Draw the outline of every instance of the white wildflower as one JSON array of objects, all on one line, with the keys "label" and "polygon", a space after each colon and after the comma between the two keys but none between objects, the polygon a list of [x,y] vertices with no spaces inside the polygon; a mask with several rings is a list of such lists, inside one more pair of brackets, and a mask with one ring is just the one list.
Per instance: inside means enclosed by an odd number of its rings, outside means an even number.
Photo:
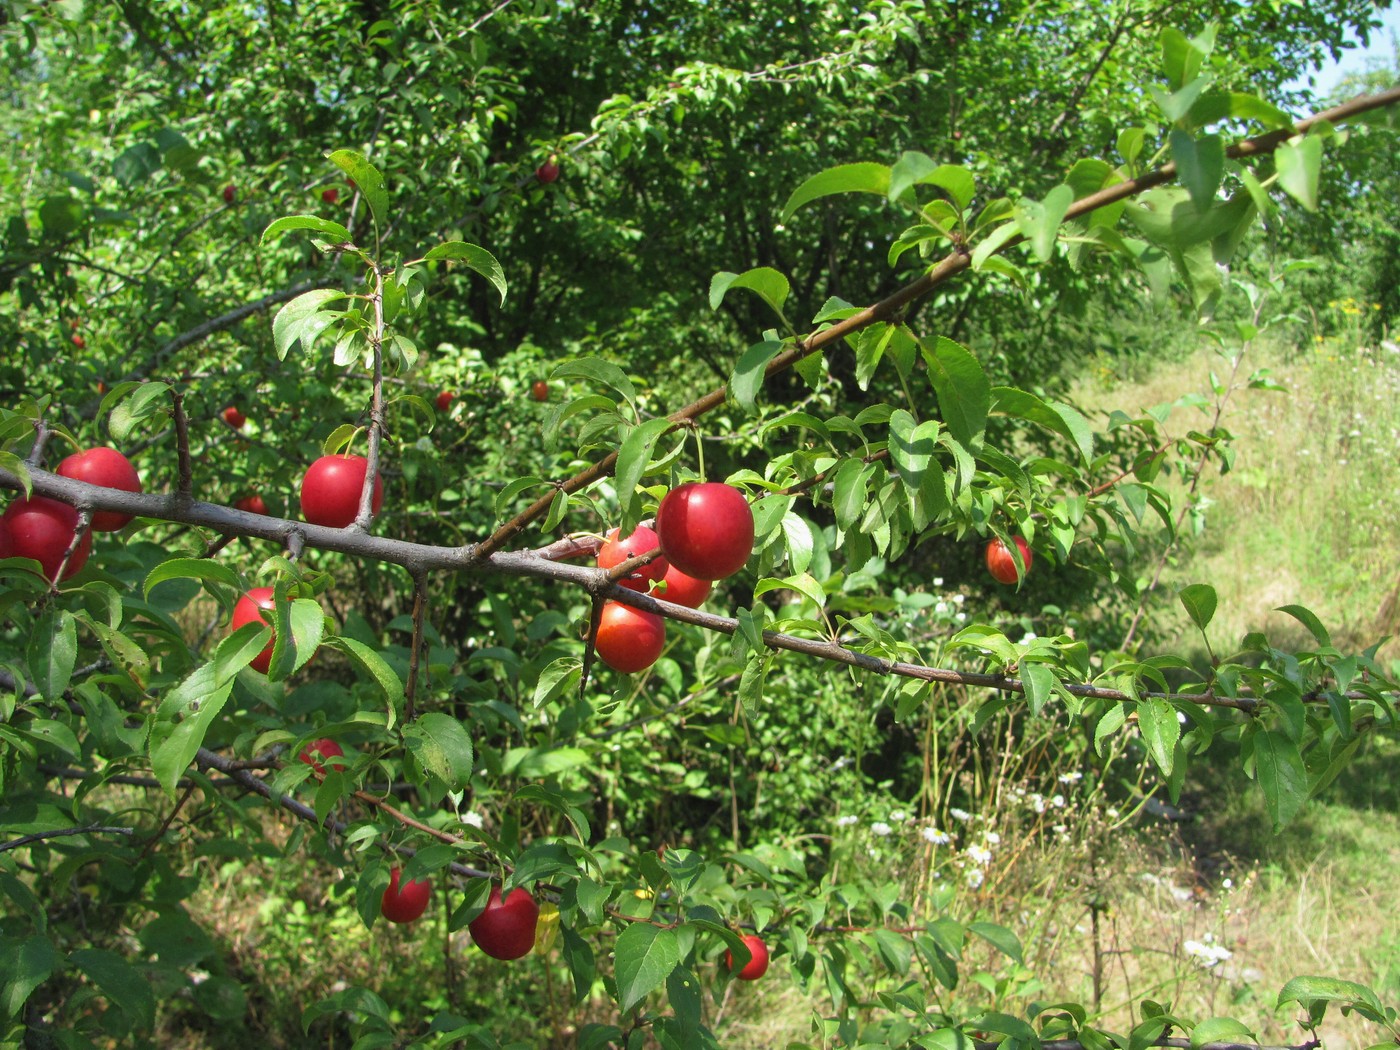
[{"label": "white wildflower", "polygon": [[484,827],[484,819],[481,814],[473,811],[462,814],[460,818],[462,823],[479,829]]},{"label": "white wildflower", "polygon": [[874,834],[882,837],[887,836],[891,833],[892,829],[890,825],[884,822],[877,821],[871,824],[871,829]]},{"label": "white wildflower", "polygon": [[985,880],[984,872],[979,868],[974,868],[967,871],[965,875],[966,884],[973,889],[977,889],[981,887]]},{"label": "white wildflower", "polygon": [[1233,953],[1222,945],[1212,943],[1213,937],[1208,934],[1205,939],[1205,943],[1193,940],[1184,941],[1183,949],[1187,955],[1193,958],[1197,963],[1206,968],[1211,968],[1231,958]]},{"label": "white wildflower", "polygon": [[895,823],[906,821],[908,814],[902,810],[897,810],[892,812],[891,813],[889,819]]},{"label": "white wildflower", "polygon": [[1062,774],[1057,778],[1059,782],[1065,784],[1070,784],[1078,782],[1084,777],[1081,771],[1073,771],[1068,773]]},{"label": "white wildflower", "polygon": [[950,808],[949,813],[952,817],[960,822],[965,823],[972,819],[972,815],[967,811],[957,808]]},{"label": "white wildflower", "polygon": [[992,855],[990,851],[984,847],[974,845],[967,848],[966,855],[979,865],[984,865],[990,862]]},{"label": "white wildflower", "polygon": [[1001,840],[1001,836],[997,833],[993,831],[988,831],[985,835],[985,841],[990,845],[998,845]]},{"label": "white wildflower", "polygon": [[848,827],[858,823],[858,817],[851,815],[846,815],[838,818],[836,822],[838,827]]},{"label": "white wildflower", "polygon": [[1066,804],[1066,801],[1063,795],[1058,793],[1051,798],[1051,805],[1056,808],[1064,808]]},{"label": "white wildflower", "polygon": [[921,834],[924,840],[935,845],[949,845],[952,841],[952,837],[946,832],[940,830],[932,826],[922,828]]}]

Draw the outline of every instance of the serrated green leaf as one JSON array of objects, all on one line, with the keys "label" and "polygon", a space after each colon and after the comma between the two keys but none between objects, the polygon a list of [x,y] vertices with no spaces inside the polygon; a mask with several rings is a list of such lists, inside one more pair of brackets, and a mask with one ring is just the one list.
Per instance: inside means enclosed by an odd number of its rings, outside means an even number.
[{"label": "serrated green leaf", "polygon": [[821,197],[851,192],[860,192],[888,196],[892,171],[886,166],[874,163],[864,162],[833,167],[808,178],[792,194],[784,206],[780,222],[787,223],[798,208]]},{"label": "serrated green leaf", "polygon": [[1200,630],[1205,631],[1214,616],[1217,606],[1217,596],[1214,588],[1206,584],[1193,584],[1181,589],[1178,596],[1193,622]]},{"label": "serrated green leaf", "polygon": [[768,363],[784,349],[784,343],[776,340],[765,340],[748,347],[737,361],[729,382],[729,394],[748,412],[754,408],[757,393],[764,380]]},{"label": "serrated green leaf", "polygon": [[459,721],[442,712],[427,712],[402,728],[405,743],[423,768],[451,790],[458,791],[465,789],[470,783],[474,757],[471,739]]},{"label": "serrated green leaf", "polygon": [[629,403],[635,400],[635,388],[621,368],[610,362],[597,358],[582,358],[560,364],[550,376],[551,380],[581,378],[604,386],[616,392]]},{"label": "serrated green leaf", "polygon": [[1297,744],[1282,733],[1271,730],[1256,733],[1252,739],[1253,753],[1257,777],[1265,798],[1266,808],[1272,820],[1275,834],[1295,817],[1308,797],[1308,782],[1306,770]]},{"label": "serrated green leaf", "polygon": [[150,985],[141,972],[115,952],[98,949],[80,949],[69,953],[68,960],[94,983],[111,1004],[122,1011],[140,1028],[152,1028],[155,1018],[155,999]]},{"label": "serrated green leaf", "polygon": [[463,262],[471,269],[485,278],[499,293],[501,303],[505,301],[507,294],[507,283],[501,266],[492,253],[473,244],[453,240],[437,245],[426,254],[425,258],[429,260],[450,260]]},{"label": "serrated green leaf", "polygon": [[385,226],[388,210],[388,200],[384,179],[379,170],[358,152],[341,149],[327,154],[327,159],[338,166],[355,184],[369,206],[376,223],[381,229]]},{"label": "serrated green leaf", "polygon": [[1170,776],[1173,769],[1176,744],[1180,736],[1181,728],[1175,707],[1168,701],[1156,697],[1137,702],[1139,727],[1150,756],[1164,776]]},{"label": "serrated green leaf", "polygon": [[353,240],[350,231],[342,225],[314,215],[303,214],[279,218],[268,225],[261,236],[260,243],[265,244],[271,239],[289,230],[308,229],[320,234],[329,241],[341,244],[350,244]]},{"label": "serrated green leaf", "polygon": [[654,990],[659,988],[679,963],[680,955],[676,931],[642,922],[635,922],[628,926],[617,938],[615,950],[615,969],[619,1006],[624,1013],[632,1009]]},{"label": "serrated green leaf", "polygon": [[981,443],[992,401],[992,388],[976,356],[964,347],[941,335],[931,347],[926,343],[921,343],[921,350],[943,419],[954,438],[964,447],[975,448]]},{"label": "serrated green leaf", "polygon": [[711,310],[717,310],[730,288],[741,288],[751,290],[766,302],[781,318],[783,306],[790,292],[790,284],[785,276],[771,267],[758,267],[739,274],[728,272],[715,273],[708,293]]},{"label": "serrated green leaf", "polygon": [[1307,210],[1314,213],[1318,210],[1319,186],[1323,147],[1322,138],[1309,135],[1297,142],[1280,144],[1275,151],[1274,158],[1279,184],[1284,190]]}]

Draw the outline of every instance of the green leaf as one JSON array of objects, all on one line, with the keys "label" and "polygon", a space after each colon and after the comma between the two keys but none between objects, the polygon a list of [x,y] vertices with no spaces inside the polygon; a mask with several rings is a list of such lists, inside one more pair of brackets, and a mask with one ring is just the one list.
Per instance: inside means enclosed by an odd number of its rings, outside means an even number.
[{"label": "green leaf", "polygon": [[378,685],[386,701],[388,712],[387,729],[392,729],[405,702],[404,686],[398,675],[383,658],[378,650],[355,639],[340,635],[327,639],[327,646],[344,652]]},{"label": "green leaf", "polygon": [[352,233],[342,225],[314,215],[301,214],[276,219],[265,228],[260,240],[260,244],[265,244],[271,239],[289,230],[300,229],[308,229],[320,234],[327,240],[339,244],[353,244]]},{"label": "green leaf", "polygon": [[46,936],[36,933],[23,940],[0,940],[0,975],[4,975],[0,988],[0,1017],[12,1018],[17,1016],[32,993],[62,965],[63,959]]},{"label": "green leaf", "polygon": [[1168,700],[1153,698],[1137,702],[1139,727],[1150,756],[1164,776],[1170,776],[1173,768],[1176,744],[1180,736],[1181,727],[1175,708]]},{"label": "green leaf", "polygon": [[131,388],[131,396],[117,404],[113,409],[109,418],[109,430],[116,442],[124,442],[140,423],[166,411],[170,388],[166,383],[150,381]]},{"label": "green leaf", "polygon": [[429,711],[403,727],[404,741],[419,763],[426,771],[444,783],[450,790],[463,791],[470,783],[474,757],[471,739],[459,721],[444,713]]},{"label": "green leaf", "polygon": [[615,475],[618,498],[626,506],[633,498],[635,491],[651,462],[655,445],[662,436],[676,426],[666,417],[657,417],[646,421],[632,430],[623,442],[618,452]]},{"label": "green leaf", "polygon": [[1217,606],[1217,596],[1214,588],[1206,584],[1192,584],[1180,590],[1178,595],[1189,616],[1198,628],[1204,632],[1214,616]]},{"label": "green leaf", "polygon": [[67,194],[54,194],[45,198],[38,210],[39,219],[43,229],[43,235],[46,240],[62,240],[81,228],[86,218],[86,213],[81,201]]},{"label": "green leaf", "polygon": [[1010,930],[1002,926],[988,922],[981,921],[968,924],[968,931],[978,936],[1015,962],[1024,965],[1023,950],[1018,937]]},{"label": "green leaf", "polygon": [[1321,1021],[1327,1003],[1338,1002],[1364,1007],[1371,1012],[1373,1020],[1385,1020],[1386,1013],[1376,994],[1368,987],[1358,983],[1330,977],[1300,976],[1289,981],[1279,993],[1276,1009],[1294,1001],[1307,1009],[1315,1022]]},{"label": "green leaf", "polygon": [[1181,184],[1185,186],[1198,211],[1206,211],[1214,201],[1224,172],[1225,154],[1223,139],[1217,135],[1205,135],[1197,139],[1188,132],[1177,129],[1170,133],[1170,146],[1173,159],[1177,166]]},{"label": "green leaf", "polygon": [[1265,797],[1266,808],[1273,822],[1276,834],[1298,814],[1308,795],[1307,775],[1298,745],[1281,732],[1269,730],[1257,733],[1253,738],[1253,752],[1258,780]]},{"label": "green leaf", "polygon": [[1024,688],[1029,710],[1032,715],[1038,715],[1053,694],[1056,678],[1052,669],[1042,664],[1031,662],[1021,664],[1020,675]]},{"label": "green leaf", "polygon": [[739,274],[728,272],[717,272],[712,279],[709,294],[710,308],[717,310],[730,288],[744,288],[753,291],[769,305],[781,318],[783,306],[790,292],[789,280],[775,269],[768,267],[758,267]]},{"label": "green leaf", "polygon": [[1274,158],[1280,186],[1309,212],[1318,211],[1319,182],[1323,148],[1322,139],[1316,136],[1307,136],[1297,143],[1283,143],[1275,149]]},{"label": "green leaf", "polygon": [[148,598],[152,590],[160,583],[176,579],[193,579],[205,583],[218,583],[235,590],[239,588],[239,578],[233,569],[212,559],[172,558],[158,564],[146,577],[143,587],[143,595]]},{"label": "green leaf", "polygon": [[33,626],[29,637],[28,662],[34,685],[40,695],[50,702],[58,701],[68,686],[76,663],[77,651],[76,621],[71,613],[63,610],[51,610],[44,613]]},{"label": "green leaf", "polygon": [[632,402],[635,398],[635,388],[621,368],[610,362],[597,358],[582,358],[566,362],[557,367],[550,376],[551,380],[582,378],[609,388],[618,393],[625,401]]},{"label": "green leaf", "polygon": [[1043,201],[1036,201],[1030,198],[1023,198],[1016,206],[1016,223],[1019,230],[1029,243],[1034,257],[1043,262],[1052,258],[1059,229],[1074,198],[1074,192],[1070,186],[1062,184],[1053,188]]},{"label": "green leaf", "polygon": [[926,343],[921,343],[921,349],[943,418],[954,438],[965,447],[974,448],[981,443],[992,401],[992,388],[977,358],[966,348],[946,337],[940,335],[931,350]]},{"label": "green leaf", "polygon": [[767,364],[785,348],[783,342],[775,340],[765,340],[748,347],[737,361],[729,382],[729,393],[746,411],[753,411],[757,394],[765,378]]},{"label": "green leaf", "polygon": [[663,983],[680,962],[680,955],[676,931],[668,928],[661,928],[642,921],[630,924],[618,937],[615,948],[615,969],[619,1007],[625,1014]]},{"label": "green leaf", "polygon": [[308,352],[317,335],[343,315],[340,311],[327,311],[322,309],[327,303],[346,298],[345,292],[335,289],[314,289],[295,298],[283,305],[274,319],[273,330],[275,349],[279,359],[285,359],[293,345],[300,342],[304,351]]},{"label": "green leaf", "polygon": [[1208,1043],[1258,1043],[1257,1036],[1244,1024],[1231,1018],[1219,1017],[1212,1017],[1197,1023],[1191,1031],[1191,1042],[1192,1050],[1196,1050]]},{"label": "green leaf", "polygon": [[80,949],[69,954],[68,961],[89,978],[109,1001],[129,1017],[138,1027],[150,1028],[154,1025],[155,1001],[150,985],[139,971],[117,953],[99,949]]},{"label": "green leaf", "polygon": [[916,425],[913,415],[904,409],[898,409],[890,416],[888,448],[890,459],[911,497],[918,494],[937,448],[939,424],[936,420],[930,420]]},{"label": "green leaf", "polygon": [[[220,664],[229,665],[230,659],[220,659],[220,653],[216,651],[215,659],[199,667],[164,697],[152,727],[149,749],[152,769],[164,790],[173,800],[178,780],[189,767],[214,720],[228,699],[235,679],[231,676],[220,679],[215,670]],[[239,645],[241,631],[221,641],[219,649],[230,651]],[[257,653],[255,649],[246,655],[249,660]],[[176,724],[176,715],[183,719]]]},{"label": "green leaf", "polygon": [[1298,620],[1306,627],[1320,646],[1331,647],[1330,634],[1315,614],[1305,607],[1298,605],[1286,605],[1275,610],[1289,615]]},{"label": "green leaf", "polygon": [[865,162],[837,166],[826,170],[807,179],[793,192],[784,206],[780,222],[786,224],[798,208],[821,197],[851,192],[860,192],[888,196],[892,171],[886,166],[874,163]]},{"label": "green leaf", "polygon": [[[592,991],[596,976],[596,961],[591,946],[571,927],[561,923],[560,927],[562,952],[573,981],[575,1003],[582,1003]],[[622,1031],[616,1030],[619,1037]]]},{"label": "green leaf", "polygon": [[755,714],[762,695],[769,661],[757,650],[749,654],[739,682],[738,695],[744,709],[751,717]]},{"label": "green leaf", "polygon": [[429,260],[452,260],[464,262],[469,268],[487,279],[498,292],[502,303],[506,300],[507,286],[502,267],[492,253],[473,244],[453,240],[437,245],[426,254],[425,258]]},{"label": "green leaf", "polygon": [[114,178],[123,189],[130,189],[145,181],[162,167],[162,158],[159,151],[147,141],[131,145],[114,159],[112,168]]},{"label": "green leaf", "polygon": [[388,209],[387,192],[382,174],[361,153],[342,149],[327,154],[327,159],[338,166],[356,185],[369,206],[376,222],[382,230],[386,222]]}]

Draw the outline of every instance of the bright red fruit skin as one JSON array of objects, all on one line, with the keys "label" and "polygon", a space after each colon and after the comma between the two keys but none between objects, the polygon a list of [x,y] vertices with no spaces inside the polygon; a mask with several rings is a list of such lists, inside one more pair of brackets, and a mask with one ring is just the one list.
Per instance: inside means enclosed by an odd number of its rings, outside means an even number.
[{"label": "bright red fruit skin", "polygon": [[[358,510],[368,463],[365,457],[351,454],[322,456],[308,468],[301,485],[301,504],[303,516],[309,523],[335,528],[345,528],[354,521]],[[376,475],[371,504],[371,511],[377,515],[382,506],[382,478]]]},{"label": "bright red fruit skin", "polygon": [[[103,445],[67,457],[60,463],[56,472],[61,476],[99,486],[137,493],[143,491],[139,475],[128,459],[117,450]],[[132,520],[132,516],[110,511],[94,511],[90,527],[97,532],[117,532]]]},{"label": "bright red fruit skin", "polygon": [[532,384],[531,391],[531,396],[534,401],[539,402],[544,402],[548,400],[549,394],[549,390],[548,383],[543,380],[537,380]]},{"label": "bright red fruit skin", "polygon": [[[658,536],[652,529],[640,525],[627,537],[619,540],[618,529],[609,530],[598,553],[596,563],[602,569],[611,569],[629,558],[647,553],[657,548],[660,543]],[[652,583],[659,582],[666,574],[669,565],[665,557],[659,557],[618,581],[621,586],[639,592],[647,591]]]},{"label": "bright red fruit skin", "polygon": [[[736,975],[740,980],[749,981],[757,980],[766,973],[769,963],[769,954],[765,942],[757,935],[746,935],[741,938],[751,954],[751,959]],[[733,951],[725,950],[725,964],[730,973],[734,972]]]},{"label": "bright red fruit skin", "polygon": [[312,766],[313,771],[318,779],[323,778],[326,772],[325,765],[318,759],[322,759],[334,769],[344,768],[345,763],[331,760],[344,757],[344,753],[340,745],[330,738],[320,738],[307,744],[299,754],[299,760]]},{"label": "bright red fruit skin", "polygon": [[264,499],[259,494],[254,494],[242,498],[235,502],[234,507],[239,510],[264,515],[268,513]]},{"label": "bright red fruit skin", "polygon": [[538,181],[544,184],[550,184],[556,181],[559,177],[561,171],[560,167],[555,161],[551,159],[538,167],[535,174]]},{"label": "bright red fruit skin", "polygon": [[[59,501],[40,496],[16,499],[5,511],[4,519],[8,526],[11,556],[32,558],[39,562],[46,578],[53,583],[60,564],[77,528],[78,514],[74,508]],[[91,532],[86,532],[63,571],[63,580],[71,577],[83,567],[91,550]]]},{"label": "bright red fruit skin", "polygon": [[662,501],[657,513],[656,530],[668,560],[684,573],[697,579],[712,581],[727,578],[742,569],[752,551],[754,539],[754,523],[751,509],[743,493],[729,485],[716,482],[703,483],[691,482],[672,489]]},{"label": "bright red fruit skin", "polygon": [[671,564],[664,577],[665,588],[655,592],[654,596],[673,603],[697,609],[709,596],[713,587],[712,581],[698,579],[682,572]]},{"label": "bright red fruit skin", "polygon": [[[998,582],[1005,584],[1016,584],[1018,580],[1017,569],[1013,555],[1007,545],[999,538],[994,538],[986,545],[985,560],[988,571]],[[1019,549],[1026,573],[1029,573],[1032,563],[1032,552],[1025,540],[1019,536],[1015,536],[1014,541]]]},{"label": "bright red fruit skin", "polygon": [[413,880],[400,887],[400,869],[396,867],[391,870],[391,880],[381,899],[381,913],[388,921],[396,923],[411,923],[420,918],[425,911],[431,894],[431,882],[427,880]]},{"label": "bright red fruit skin", "polygon": [[[239,599],[235,605],[230,624],[230,633],[248,623],[265,623],[260,610],[272,610],[274,606],[274,589],[270,587],[259,587],[249,591]],[[251,661],[250,666],[258,672],[266,674],[269,668],[275,642],[275,626],[273,626],[274,636],[260,653]]]},{"label": "bright red fruit skin", "polygon": [[228,184],[223,188],[222,197],[226,204],[232,204],[236,197],[236,187],[232,184]]},{"label": "bright red fruit skin", "polygon": [[226,423],[235,429],[242,429],[246,421],[246,416],[236,406],[228,406],[223,410],[221,414]]},{"label": "bright red fruit skin", "polygon": [[609,601],[604,604],[595,640],[595,649],[599,658],[611,668],[622,673],[633,673],[651,666],[659,657],[665,644],[665,620],[658,615],[616,602]]},{"label": "bright red fruit skin", "polygon": [[447,411],[455,396],[452,391],[444,390],[435,397],[435,404],[438,411],[443,412]]},{"label": "bright red fruit skin", "polygon": [[335,204],[338,198],[338,189],[333,186],[322,191],[321,197],[324,202],[328,204]]},{"label": "bright red fruit skin", "polygon": [[493,885],[486,907],[480,915],[468,925],[473,941],[488,955],[499,960],[513,960],[528,954],[534,946],[539,912],[538,904],[529,892],[519,888],[513,889],[503,901],[499,885]]},{"label": "bright red fruit skin", "polygon": [[80,334],[74,334],[71,338],[72,345],[79,350],[85,349],[86,345],[85,338]]}]

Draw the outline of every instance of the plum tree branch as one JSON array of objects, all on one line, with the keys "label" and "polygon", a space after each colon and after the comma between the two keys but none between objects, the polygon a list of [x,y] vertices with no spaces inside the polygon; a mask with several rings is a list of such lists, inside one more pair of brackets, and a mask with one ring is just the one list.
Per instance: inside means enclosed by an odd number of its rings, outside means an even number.
[{"label": "plum tree branch", "polygon": [[[473,558],[471,548],[435,546],[277,518],[196,501],[186,502],[175,496],[127,492],[95,486],[35,468],[30,474],[34,492],[68,502],[82,510],[105,509],[262,538],[284,545],[298,535],[307,546],[401,565],[412,574],[443,571],[550,579],[579,586],[590,593],[714,631],[733,635],[739,621],[661,600],[608,582],[603,569],[548,560],[533,551],[496,552],[483,559]],[[886,675],[1024,694],[1024,683],[1013,675],[959,671],[879,658],[833,643],[766,630],[762,640],[771,649],[789,651]],[[1211,691],[1200,693],[1145,691],[1133,693],[1076,682],[1064,682],[1062,687],[1073,696],[1122,702],[1150,698],[1237,709],[1251,714],[1261,710],[1264,701],[1248,695],[1220,696]],[[20,478],[0,469],[0,488],[20,489]],[[1368,694],[1352,691],[1345,695],[1351,699],[1366,699]],[[1320,693],[1304,699],[1320,700]],[[577,542],[568,541],[570,553]]]},{"label": "plum tree branch", "polygon": [[[765,368],[765,380],[819,351],[871,325],[896,318],[911,303],[927,295],[971,266],[971,254],[963,247],[947,255],[922,276],[881,301],[845,319],[817,331],[774,357]],[[1400,102],[1400,86],[1385,92],[1362,96],[1304,119],[1296,123],[1229,146],[1225,153],[1233,159],[1244,159],[1269,153],[1293,136],[1303,134],[1323,122],[1338,123]],[[1177,164],[1170,162],[1148,173],[1102,189],[1075,202],[1068,208],[1063,223],[1078,219],[1102,207],[1125,200],[1177,178]],[[553,491],[534,502],[475,547],[474,558],[483,558],[502,547],[529,525],[547,514],[554,497]],[[612,473],[618,457],[616,450],[558,485],[568,495]],[[724,404],[728,387],[722,386],[666,417],[678,426]],[[997,254],[1025,241],[1019,234],[1006,241]]]}]

